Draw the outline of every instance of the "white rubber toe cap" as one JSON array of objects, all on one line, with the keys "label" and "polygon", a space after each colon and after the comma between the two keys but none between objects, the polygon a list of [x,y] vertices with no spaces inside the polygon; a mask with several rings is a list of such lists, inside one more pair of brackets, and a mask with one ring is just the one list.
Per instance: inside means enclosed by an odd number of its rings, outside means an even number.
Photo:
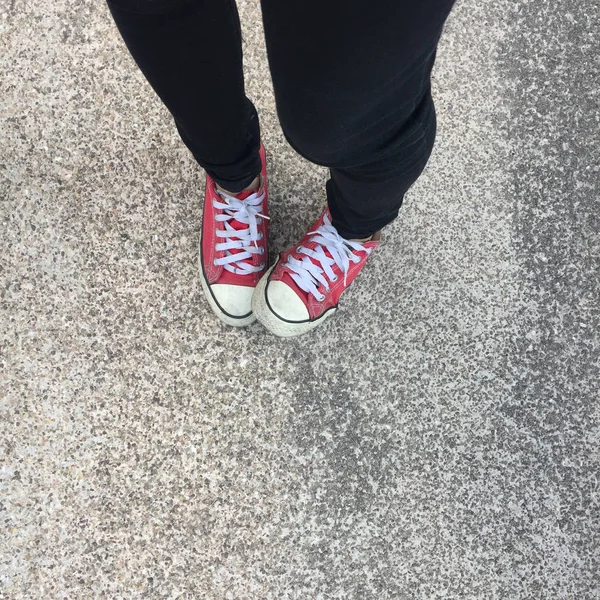
[{"label": "white rubber toe cap", "polygon": [[294,291],[287,285],[280,281],[270,281],[267,287],[266,294],[271,309],[281,318],[291,321],[304,321],[309,319],[309,313],[304,303]]},{"label": "white rubber toe cap", "polygon": [[237,317],[248,315],[252,309],[251,304],[254,287],[224,284],[214,284],[209,287],[216,301],[221,309],[230,315]]}]

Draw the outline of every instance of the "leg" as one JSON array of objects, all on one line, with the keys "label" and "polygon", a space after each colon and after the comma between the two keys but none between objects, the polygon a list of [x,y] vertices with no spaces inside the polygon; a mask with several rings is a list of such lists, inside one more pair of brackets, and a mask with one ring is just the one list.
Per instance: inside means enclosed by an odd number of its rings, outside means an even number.
[{"label": "leg", "polygon": [[235,0],[108,0],[109,7],[126,44],[141,70],[173,116],[181,136],[199,163],[207,172],[199,254],[201,283],[210,307],[221,320],[230,325],[243,326],[252,322],[251,299],[257,281],[266,269],[268,230],[268,205],[265,155],[260,143],[258,118],[254,107],[245,95],[242,65],[241,31]]},{"label": "leg", "polygon": [[262,0],[267,45],[280,121],[289,142],[310,161],[330,167],[331,178],[327,185],[328,208],[299,243],[280,255],[278,261],[258,283],[252,304],[255,315],[264,326],[278,336],[292,336],[310,331],[335,312],[341,295],[353,281],[379,242],[378,231],[397,216],[404,194],[423,170],[431,152],[435,133],[435,115],[430,89],[430,75],[442,27],[454,0],[371,0],[367,2],[348,2],[344,0]]},{"label": "leg", "polygon": [[147,79],[174,117],[180,135],[199,163],[217,184],[232,192],[238,192],[250,184],[262,170],[259,154],[259,123],[254,107],[244,94],[240,24],[234,0],[108,0],[109,9],[130,52]]},{"label": "leg", "polygon": [[430,91],[430,75],[441,30],[454,0],[373,0],[363,3],[350,3],[345,0],[331,0],[325,3],[318,0],[262,0],[267,44],[279,115],[287,139],[298,152],[313,162],[331,167],[331,178],[327,185],[327,195],[334,226],[347,239],[368,237],[393,220],[397,215],[405,193],[423,170],[431,152],[435,135],[435,113]]}]

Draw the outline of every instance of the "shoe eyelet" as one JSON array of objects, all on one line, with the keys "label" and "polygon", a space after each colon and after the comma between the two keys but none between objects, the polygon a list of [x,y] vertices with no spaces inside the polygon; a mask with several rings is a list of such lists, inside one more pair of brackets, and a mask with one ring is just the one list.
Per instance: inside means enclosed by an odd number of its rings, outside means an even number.
[{"label": "shoe eyelet", "polygon": [[339,278],[337,275],[335,277],[330,280],[333,282],[337,282]]},{"label": "shoe eyelet", "polygon": [[265,237],[264,236],[263,232],[259,232],[259,236],[258,239],[261,240]]},{"label": "shoe eyelet", "polygon": [[217,259],[213,259],[213,264],[214,266],[218,266],[217,263]]},{"label": "shoe eyelet", "polygon": [[265,262],[261,262],[259,266],[260,270],[261,269],[265,268],[266,264]]},{"label": "shoe eyelet", "polygon": [[264,247],[260,247],[259,250],[259,254],[264,255],[265,251]]},{"label": "shoe eyelet", "polygon": [[302,246],[298,246],[296,250],[297,253],[300,253],[303,249],[304,251],[304,247]]}]

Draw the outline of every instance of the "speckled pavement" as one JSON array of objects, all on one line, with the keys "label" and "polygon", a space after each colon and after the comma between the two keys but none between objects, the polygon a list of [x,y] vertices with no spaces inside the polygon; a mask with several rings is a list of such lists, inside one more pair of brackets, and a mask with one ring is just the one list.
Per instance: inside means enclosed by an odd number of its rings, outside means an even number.
[{"label": "speckled pavement", "polygon": [[[274,339],[256,324],[245,330],[229,329],[215,319],[202,295],[196,265],[203,175],[177,137],[168,115],[128,56],[103,2],[0,0],[0,283],[0,599],[406,600],[423,599],[600,599],[600,333],[600,48],[600,6],[596,0],[460,2],[448,23],[434,76],[440,134],[429,168],[409,193],[400,218],[384,232],[384,242],[344,299],[342,311],[312,334],[291,340]],[[300,237],[322,208],[325,171],[302,160],[284,143],[274,112],[257,0],[240,1],[249,92],[260,111],[272,182],[272,251],[278,252]]]}]

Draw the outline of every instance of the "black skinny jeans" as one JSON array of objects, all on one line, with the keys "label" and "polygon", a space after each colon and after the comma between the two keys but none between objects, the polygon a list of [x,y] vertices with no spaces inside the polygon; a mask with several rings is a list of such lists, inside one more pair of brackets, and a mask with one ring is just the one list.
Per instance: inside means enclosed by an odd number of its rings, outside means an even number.
[{"label": "black skinny jeans", "polygon": [[[425,167],[434,143],[436,121],[430,86],[430,76],[439,37],[454,0],[262,0],[262,9],[270,67],[280,122],[289,143],[307,160],[329,167],[331,176],[327,184],[327,198],[336,229],[346,238],[368,237],[396,218],[404,195]],[[258,114],[244,91],[240,26],[235,0],[108,0],[110,11],[132,56],[173,116],[182,139],[202,167],[222,187],[236,193],[248,185],[260,172],[259,147],[260,136]]]}]

